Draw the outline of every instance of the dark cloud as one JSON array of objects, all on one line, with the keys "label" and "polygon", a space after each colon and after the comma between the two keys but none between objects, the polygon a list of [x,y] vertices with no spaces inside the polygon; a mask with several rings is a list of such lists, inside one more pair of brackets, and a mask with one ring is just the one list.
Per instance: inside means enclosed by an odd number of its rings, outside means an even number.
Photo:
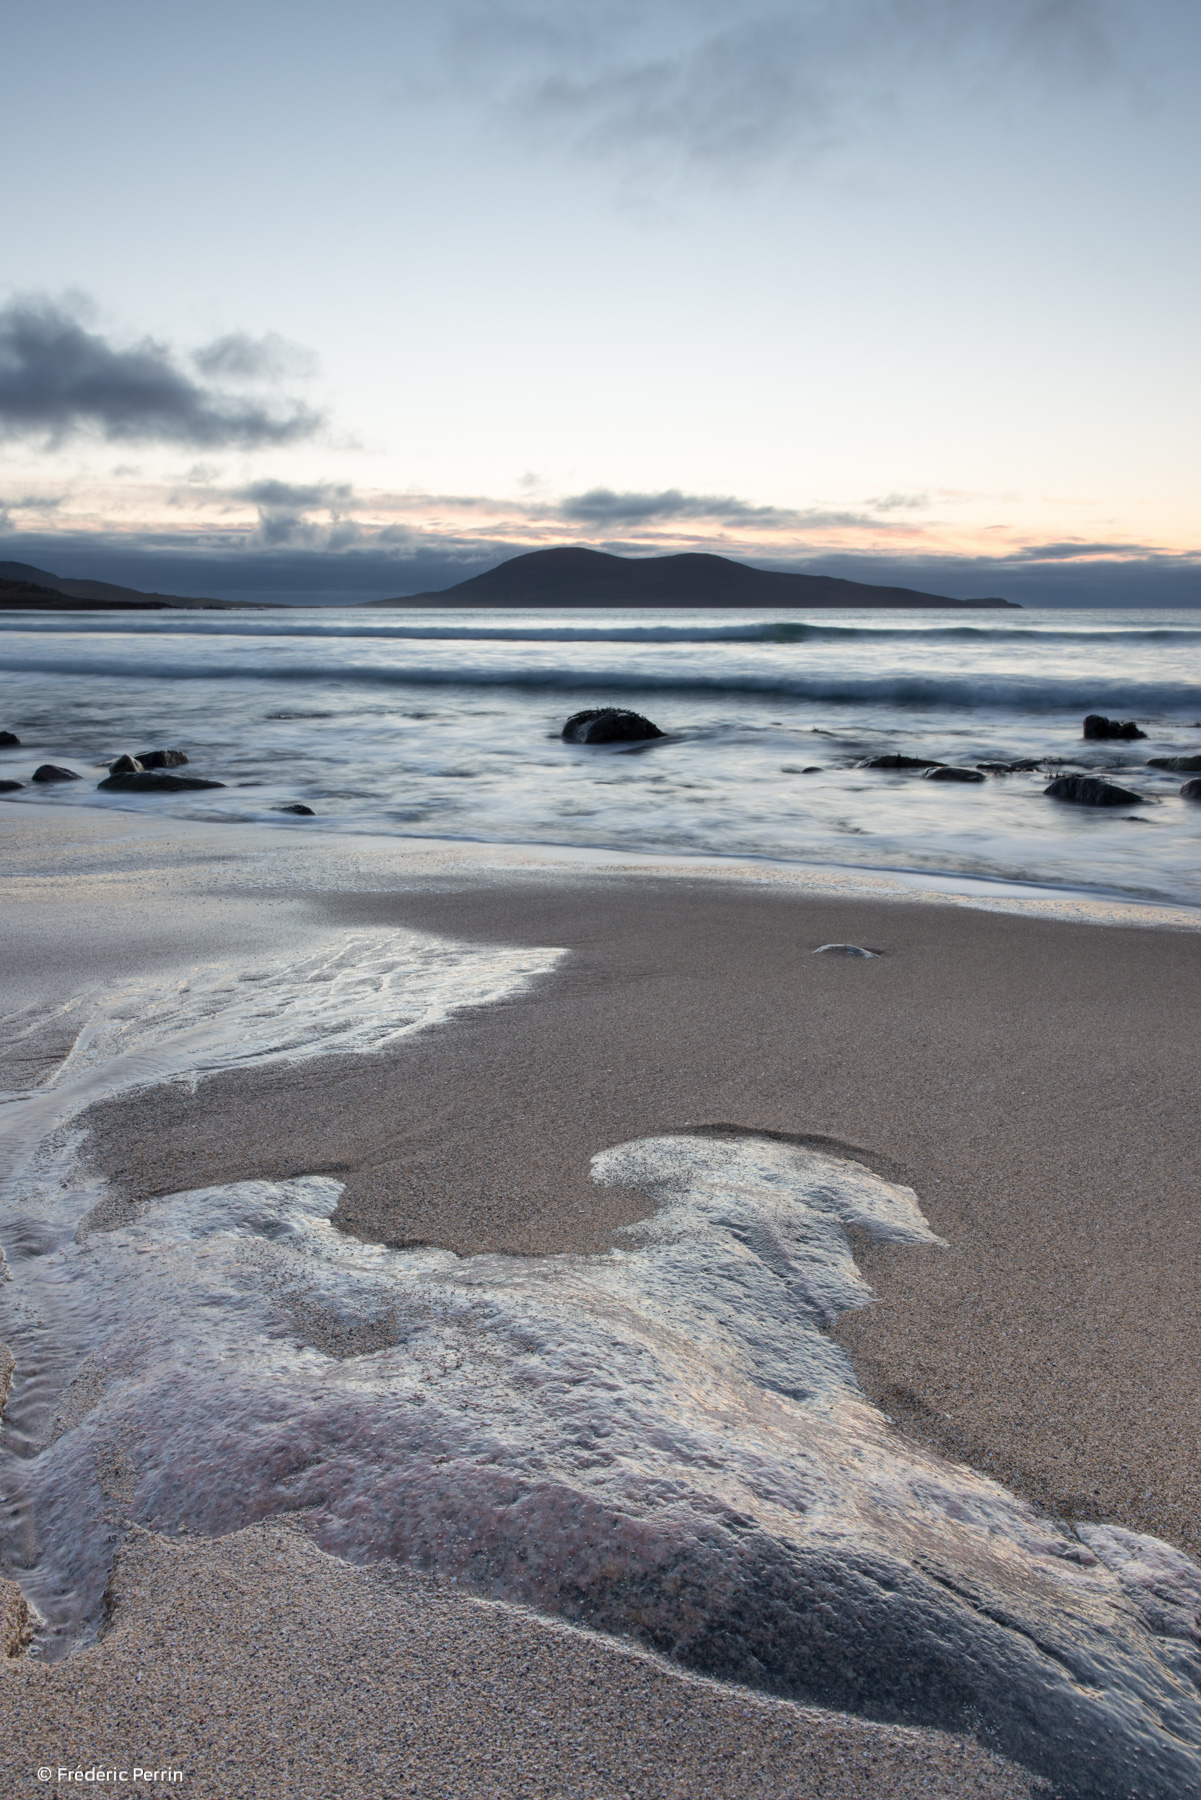
[{"label": "dark cloud", "polygon": [[130,346],[117,345],[89,325],[86,305],[35,298],[14,300],[0,310],[0,435],[40,438],[53,445],[78,432],[93,432],[110,441],[146,441],[209,448],[271,448],[312,437],[322,423],[321,416],[291,396],[239,393],[238,382],[274,382],[278,363],[278,340],[225,337],[192,356],[193,375],[182,357],[168,346],[148,338]]},{"label": "dark cloud", "polygon": [[691,165],[731,169],[817,153],[915,104],[927,112],[929,91],[938,86],[976,100],[1014,86],[1024,92],[1092,84],[1114,72],[1114,0],[769,0],[655,0],[637,10],[599,9],[580,0],[532,0],[524,6],[471,5],[452,15],[450,61],[461,90],[484,99],[505,127],[589,157],[618,158],[647,172]]},{"label": "dark cloud", "polygon": [[[363,535],[362,528],[344,516],[354,500],[354,491],[350,484],[319,483],[297,484],[274,479],[263,479],[233,491],[231,498],[249,502],[257,507],[259,519],[253,542],[268,547],[303,547],[326,550],[348,548]],[[315,512],[327,515],[321,522],[311,517]]]},{"label": "dark cloud", "polygon": [[353,499],[353,489],[350,484],[317,483],[313,484],[295,484],[273,479],[262,479],[233,491],[233,497],[262,507],[304,511],[345,508]]},{"label": "dark cloud", "polygon": [[1130,556],[1145,557],[1148,553],[1147,546],[1135,543],[1077,540],[1065,540],[1026,545],[1006,559],[1015,562],[1051,562],[1093,558],[1106,558]]},{"label": "dark cloud", "polygon": [[878,523],[867,513],[800,511],[754,505],[732,496],[692,495],[673,488],[656,493],[621,492],[598,487],[562,501],[548,510],[566,522],[608,527],[674,519],[704,521],[762,528],[841,528]]},{"label": "dark cloud", "polygon": [[596,488],[559,502],[553,509],[557,516],[571,522],[603,524],[628,524],[664,519],[730,520],[745,523],[753,521],[762,525],[774,524],[793,517],[771,508],[754,506],[733,497],[690,495],[674,488],[656,493],[618,492],[604,488]]}]

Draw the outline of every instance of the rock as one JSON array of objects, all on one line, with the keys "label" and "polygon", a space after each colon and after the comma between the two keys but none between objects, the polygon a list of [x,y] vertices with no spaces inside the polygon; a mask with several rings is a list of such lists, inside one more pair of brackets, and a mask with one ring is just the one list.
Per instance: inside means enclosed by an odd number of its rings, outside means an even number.
[{"label": "rock", "polygon": [[23,788],[25,784],[18,780],[5,779],[0,781],[0,793],[12,792]]},{"label": "rock", "polygon": [[819,765],[804,766],[801,770],[801,774],[807,774],[819,772],[823,772],[823,766]]},{"label": "rock", "polygon": [[565,724],[561,734],[563,741],[582,744],[646,741],[661,738],[666,735],[651,721],[633,711],[619,708],[602,708],[583,711],[571,716]]},{"label": "rock", "polygon": [[981,783],[986,779],[985,775],[977,769],[947,765],[937,765],[926,770],[922,778],[934,781],[970,783]]},{"label": "rock", "polygon": [[868,769],[917,769],[921,770],[940,766],[935,759],[914,758],[897,753],[890,753],[861,761],[856,767]]},{"label": "rock", "polygon": [[1012,762],[983,762],[976,765],[979,770],[992,774],[1002,774],[1035,772],[1042,766],[1037,760],[1020,760]]},{"label": "rock", "polygon": [[136,760],[142,768],[149,769],[171,768],[186,765],[190,758],[179,749],[161,749],[137,753]]},{"label": "rock", "polygon": [[4,747],[8,748],[21,746],[19,737],[15,734],[6,730],[0,732],[0,747]]},{"label": "rock", "polygon": [[1184,773],[1201,772],[1201,754],[1187,754],[1160,758],[1148,759],[1147,767]]},{"label": "rock", "polygon": [[848,943],[829,943],[821,946],[814,950],[811,954],[834,954],[857,958],[876,958],[881,956],[883,952]]},{"label": "rock", "polygon": [[32,781],[39,783],[50,783],[80,779],[80,775],[72,770],[52,764],[42,764],[32,774]]},{"label": "rock", "polygon": [[218,781],[195,777],[172,775],[146,769],[112,774],[98,784],[100,790],[148,793],[162,793],[191,790],[223,788],[228,784]]},{"label": "rock", "polygon": [[1201,801],[1201,776],[1184,783],[1180,791],[1180,797],[1192,801]]},{"label": "rock", "polygon": [[34,1637],[33,1619],[20,1588],[15,1582],[0,1578],[0,1654],[7,1658],[20,1657]]},{"label": "rock", "polygon": [[1131,791],[1095,777],[1084,775],[1069,775],[1056,778],[1043,790],[1046,796],[1083,805],[1104,807],[1143,803],[1143,797]]},{"label": "rock", "polygon": [[312,817],[316,816],[312,808],[300,803],[293,803],[279,806],[273,809],[278,812]]},{"label": "rock", "polygon": [[128,754],[124,754],[109,765],[109,774],[115,774],[137,772],[143,768],[143,763],[138,759]]},{"label": "rock", "polygon": [[1083,724],[1083,738],[1088,739],[1122,739],[1129,740],[1145,738],[1147,734],[1140,729],[1134,721],[1121,722],[1109,719],[1101,715],[1092,714],[1085,717]]}]

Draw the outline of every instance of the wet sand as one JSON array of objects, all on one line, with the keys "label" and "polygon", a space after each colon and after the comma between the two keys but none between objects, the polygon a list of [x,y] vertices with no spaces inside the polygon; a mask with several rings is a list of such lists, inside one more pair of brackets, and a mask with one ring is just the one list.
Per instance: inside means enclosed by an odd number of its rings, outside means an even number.
[{"label": "wet sand", "polygon": [[[100,887],[87,875],[39,889],[36,958],[5,996],[65,995],[82,970],[177,958],[186,947],[278,945],[302,931],[403,923],[473,942],[565,946],[572,954],[522,996],[414,1037],[394,1052],[278,1066],[145,1091],[92,1109],[90,1153],[123,1205],[185,1188],[262,1176],[333,1173],[346,1183],[338,1222],[369,1240],[536,1253],[601,1249],[647,1202],[588,1181],[589,1156],[625,1139],[684,1129],[764,1131],[840,1147],[913,1188],[946,1249],[856,1247],[883,1303],[838,1324],[866,1389],[905,1430],[995,1474],[1054,1513],[1119,1522],[1197,1551],[1199,1342],[1195,1111],[1201,934],[966,910],[959,906],[628,870],[496,872],[463,860],[431,870],[393,850],[392,875],[356,888],[290,851],[256,897],[236,856],[215,886],[211,857],[189,913],[166,839],[133,832]],[[1021,1780],[938,1734],[869,1726],[682,1676],[631,1650],[391,1573],[332,1564],[294,1532],[267,1526],[220,1543],[178,1545],[140,1533],[119,1561],[112,1626],[99,1645],[57,1669],[9,1660],[2,1695],[13,1793],[41,1759],[146,1760],[152,1742],[200,1794],[840,1795],[1022,1793]],[[811,954],[822,943],[849,940],[884,952],[871,960]],[[26,1080],[54,1053],[53,1033],[22,1051]],[[398,1669],[402,1660],[424,1686],[416,1720]],[[142,923],[129,895],[153,892]]]},{"label": "wet sand", "polygon": [[6,1795],[36,1794],[38,1765],[182,1769],[177,1791],[213,1800],[619,1800],[1025,1800],[1029,1778],[971,1743],[935,1732],[864,1723],[690,1676],[639,1650],[393,1569],[356,1569],[325,1556],[297,1529],[266,1524],[208,1544],[136,1532],[119,1565],[105,1640],[63,1665],[0,1664],[0,1778]]},{"label": "wet sand", "polygon": [[[858,1247],[883,1304],[839,1323],[868,1393],[909,1432],[1000,1478],[1055,1515],[1115,1521],[1201,1554],[1201,1196],[1196,1154],[1196,1070],[1201,1064],[1201,934],[1072,924],[920,904],[806,897],[681,878],[612,876],[583,883],[469,884],[463,891],[326,898],[324,915],[337,926],[408,924],[473,941],[566,946],[572,954],[525,995],[420,1035],[394,1054],[324,1059],[155,1089],[92,1110],[92,1156],[115,1190],[131,1199],[255,1177],[323,1172],[346,1182],[336,1219],[348,1231],[384,1243],[537,1254],[605,1249],[615,1230],[648,1210],[640,1194],[596,1188],[587,1175],[592,1154],[632,1138],[701,1127],[776,1132],[841,1149],[912,1188],[947,1250]],[[878,960],[812,954],[832,940],[880,948]]]}]

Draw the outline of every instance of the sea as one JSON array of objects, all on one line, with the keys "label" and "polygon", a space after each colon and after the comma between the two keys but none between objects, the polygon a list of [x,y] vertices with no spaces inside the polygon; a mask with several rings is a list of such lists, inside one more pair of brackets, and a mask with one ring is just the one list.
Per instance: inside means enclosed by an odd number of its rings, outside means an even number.
[{"label": "sea", "polygon": [[[287,944],[190,953],[177,967],[106,970],[68,997],[0,1018],[0,1037],[17,1050],[53,1035],[62,1055],[29,1086],[0,1095],[0,1571],[18,1579],[38,1624],[31,1656],[67,1657],[105,1631],[113,1561],[130,1526],[201,1539],[288,1517],[327,1553],[364,1566],[381,1561],[667,1655],[679,1669],[886,1720],[972,1731],[1075,1800],[1201,1798],[1201,1570],[1174,1546],[1104,1519],[1048,1519],[998,1482],[913,1444],[867,1400],[830,1324],[876,1298],[854,1261],[859,1233],[913,1255],[944,1250],[916,1192],[839,1153],[729,1128],[597,1146],[591,1179],[644,1193],[651,1211],[600,1254],[522,1257],[359,1242],[332,1223],[342,1184],[327,1171],[226,1183],[129,1204],[87,1158],[88,1108],[139,1089],[311,1058],[403,1054],[406,1040],[467,1010],[515,1000],[552,978],[567,953],[552,945],[471,944],[396,927],[346,930],[318,920]],[[0,725],[22,741],[0,752],[8,806],[88,807],[254,827],[312,872],[358,862],[353,837],[454,841],[907,874],[920,886],[1100,895],[1189,908],[1201,902],[1201,808],[1148,759],[1201,755],[1201,611],[1004,614],[370,612],[352,609],[2,616]],[[117,755],[176,747],[215,788],[143,797],[97,787]],[[590,748],[562,741],[570,713],[609,704],[644,712],[666,735],[643,743]],[[1051,775],[1080,767],[1111,777],[1138,798],[1098,810],[1046,796]],[[894,752],[986,774],[963,784],[862,765]],[[1137,720],[1143,739],[1084,742],[1087,712]],[[116,833],[104,868],[137,870]],[[43,762],[73,770],[78,779],[32,783]]]},{"label": "sea", "polygon": [[[1194,905],[1201,901],[1201,807],[1179,797],[1184,775],[1147,766],[1151,758],[1201,754],[1201,610],[849,611],[375,611],[350,606],[237,612],[5,613],[0,620],[1,727],[20,736],[20,748],[0,751],[0,778],[26,782],[4,799],[253,823],[257,830],[356,833],[899,871]],[[184,749],[192,772],[226,784],[206,791],[147,797],[96,790],[116,756],[162,747]],[[586,748],[563,743],[560,730],[573,711],[608,704],[641,711],[666,734],[649,744]],[[961,784],[862,767],[870,757],[897,752],[966,767],[1034,760],[1038,768]],[[1127,806],[1095,810],[1045,798],[1049,778],[1067,768],[1103,774],[1140,797]],[[1145,739],[1086,743],[1081,722],[1088,712],[1137,721]],[[75,770],[80,781],[29,785],[34,767],[47,761]],[[278,810],[299,803],[312,817]]]}]

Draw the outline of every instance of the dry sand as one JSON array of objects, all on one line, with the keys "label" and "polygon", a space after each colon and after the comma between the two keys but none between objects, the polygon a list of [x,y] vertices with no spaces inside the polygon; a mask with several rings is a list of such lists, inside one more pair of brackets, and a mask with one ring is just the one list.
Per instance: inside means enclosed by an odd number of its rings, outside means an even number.
[{"label": "dry sand", "polygon": [[[601,1248],[646,1202],[588,1181],[588,1157],[623,1140],[671,1130],[732,1127],[834,1144],[913,1186],[947,1250],[857,1248],[883,1303],[839,1324],[868,1392],[907,1430],[999,1476],[1053,1512],[1116,1521],[1198,1551],[1198,1189],[1195,1116],[1201,934],[1058,921],[647,873],[491,876],[466,866],[392,882],[393,892],[313,894],[280,881],[248,915],[244,885],[228,899],[230,942],[266,941],[286,928],[404,923],[474,941],[566,946],[573,953],[522,997],[413,1038],[394,1053],[270,1068],[145,1092],[92,1110],[91,1154],[126,1200],[254,1176],[331,1172],[346,1182],[339,1222],[368,1239],[540,1253]],[[652,1795],[970,1795],[1023,1792],[1022,1778],[947,1738],[845,1721],[683,1676],[630,1649],[387,1572],[331,1564],[294,1531],[262,1527],[216,1544],[180,1544],[140,1534],[119,1562],[112,1626],[99,1645],[55,1669],[10,1660],[1,1694],[12,1793],[41,1759],[163,1760],[193,1771],[184,1790],[224,1800],[257,1794]],[[57,918],[30,930],[47,957],[18,990],[60,993],[124,914],[139,839],[104,911],[71,936],[69,883]],[[146,957],[178,955],[188,930],[149,911]],[[885,952],[874,961],[811,954],[821,943],[850,940]],[[209,883],[195,930],[223,916]],[[119,953],[137,963],[136,929]]]}]

